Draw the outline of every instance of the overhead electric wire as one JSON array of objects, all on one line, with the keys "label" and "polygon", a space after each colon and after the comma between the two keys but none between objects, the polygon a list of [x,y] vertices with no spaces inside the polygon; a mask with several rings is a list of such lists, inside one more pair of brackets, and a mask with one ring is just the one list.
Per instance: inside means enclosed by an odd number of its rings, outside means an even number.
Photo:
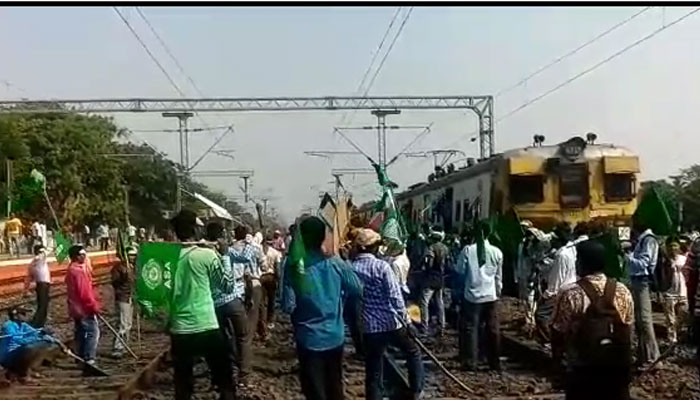
[{"label": "overhead electric wire", "polygon": [[[681,22],[687,18],[700,11],[700,7],[698,7],[667,24],[666,24],[647,35],[624,47],[611,55],[571,77],[561,83],[513,109],[495,120],[494,122],[500,122],[510,117],[525,108],[531,105],[566,86],[609,62],[637,46],[645,42],[665,30]],[[458,140],[452,143],[451,146],[458,144],[465,136],[468,137],[478,133],[478,131],[473,131],[468,134],[461,136]]]},{"label": "overhead electric wire", "polygon": [[113,5],[113,9],[118,15],[151,59],[156,65],[170,83],[180,95],[181,97],[186,98],[187,97],[170,75],[167,71],[154,55],[146,44],[117,7]]},{"label": "overhead electric wire", "polygon": [[498,97],[524,84],[531,79],[539,74],[563,61],[565,59],[574,55],[585,48],[606,36],[621,27],[630,22],[647,11],[654,7],[646,7],[639,11],[602,32],[593,38],[555,59],[549,63],[542,66],[516,83],[497,92],[494,97]]},{"label": "overhead electric wire", "polygon": [[206,97],[191,77],[186,72],[181,64],[177,58],[172,52],[165,42],[155,29],[151,23],[145,15],[141,10],[139,6],[134,7],[139,15],[144,21],[152,33],[156,38],[167,54],[174,63],[182,75],[187,79],[190,84],[195,90],[199,96],[203,98]]}]

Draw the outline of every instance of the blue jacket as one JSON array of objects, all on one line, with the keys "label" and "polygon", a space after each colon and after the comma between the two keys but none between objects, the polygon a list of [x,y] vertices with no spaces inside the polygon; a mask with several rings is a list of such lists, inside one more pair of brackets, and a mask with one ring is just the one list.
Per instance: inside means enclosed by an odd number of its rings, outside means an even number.
[{"label": "blue jacket", "polygon": [[349,264],[345,261],[338,257],[327,258],[320,254],[312,254],[305,258],[306,267],[304,273],[299,279],[303,281],[301,285],[297,282],[292,282],[289,264],[285,266],[282,306],[285,312],[291,312],[295,335],[298,346],[311,351],[323,351],[333,349],[343,345],[345,337],[343,314],[344,299],[350,298],[355,300],[361,298],[362,288],[361,283]]},{"label": "blue jacket", "polygon": [[4,363],[7,359],[9,354],[21,347],[30,344],[43,340],[43,336],[41,331],[34,328],[27,323],[20,323],[9,320],[3,324],[0,335],[5,336],[9,336],[0,340],[0,363]]}]

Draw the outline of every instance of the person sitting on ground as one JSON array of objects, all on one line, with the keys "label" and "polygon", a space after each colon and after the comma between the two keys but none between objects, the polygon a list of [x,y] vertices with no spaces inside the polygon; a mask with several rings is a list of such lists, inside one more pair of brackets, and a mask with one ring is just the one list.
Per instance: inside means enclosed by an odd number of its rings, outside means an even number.
[{"label": "person sitting on ground", "polygon": [[337,256],[328,257],[323,254],[322,247],[326,233],[326,225],[320,218],[311,216],[302,220],[299,226],[305,253],[304,261],[297,264],[296,243],[290,244],[288,256],[285,264],[283,296],[283,310],[291,314],[299,361],[302,392],[307,400],[344,400],[343,376],[343,350],[345,339],[345,332],[343,324],[343,313],[345,299],[360,299],[362,295],[362,285],[348,263]]},{"label": "person sitting on ground", "polygon": [[410,388],[412,395],[409,399],[416,400],[421,398],[424,385],[424,368],[420,350],[411,337],[415,337],[416,333],[406,309],[398,279],[387,262],[376,257],[382,241],[381,236],[371,229],[361,229],[355,240],[358,253],[353,263],[353,267],[364,286],[363,311],[363,341],[365,353],[365,399],[370,400],[380,400],[384,397],[382,391],[384,354],[390,345],[397,347],[406,359]]},{"label": "person sitting on ground", "polygon": [[[84,359],[87,364],[96,365],[97,349],[100,333],[97,317],[100,311],[100,306],[93,285],[91,269],[85,249],[80,245],[75,245],[69,248],[68,253],[71,261],[65,279],[69,315],[74,320],[74,333],[77,355]],[[83,375],[89,375],[94,370],[86,366],[83,370]]]},{"label": "person sitting on ground", "polygon": [[632,295],[626,286],[612,279],[608,279],[603,272],[605,265],[605,247],[596,241],[584,241],[577,245],[577,269],[581,279],[575,284],[562,291],[558,297],[553,313],[552,325],[553,355],[556,364],[560,364],[565,349],[567,362],[566,381],[566,400],[610,399],[628,400],[632,361],[631,352],[631,325],[634,319],[634,305]]},{"label": "person sitting on ground", "polygon": [[44,329],[35,329],[26,322],[28,311],[25,307],[11,307],[8,313],[9,320],[4,323],[0,334],[4,337],[0,341],[0,364],[5,369],[8,380],[18,379],[21,383],[26,383],[30,372],[39,366],[51,353],[55,349],[54,340],[44,333]]}]

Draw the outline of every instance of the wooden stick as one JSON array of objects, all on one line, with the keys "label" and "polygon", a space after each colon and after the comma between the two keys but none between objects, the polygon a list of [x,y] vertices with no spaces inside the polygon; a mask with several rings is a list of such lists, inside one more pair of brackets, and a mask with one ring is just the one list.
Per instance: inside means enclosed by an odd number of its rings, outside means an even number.
[{"label": "wooden stick", "polygon": [[465,391],[471,394],[475,394],[473,390],[461,381],[445,367],[433,353],[415,336],[411,336],[416,343],[421,349],[438,367],[442,372]]},{"label": "wooden stick", "polygon": [[134,306],[136,313],[137,336],[137,340],[139,352],[141,353],[143,352],[142,348],[141,335],[141,331],[140,308],[137,303]]},{"label": "wooden stick", "polygon": [[108,322],[102,315],[98,314],[97,315],[99,318],[108,328],[114,334],[117,339],[134,358],[137,359],[139,358],[131,349],[127,344],[123,338],[119,334]]}]

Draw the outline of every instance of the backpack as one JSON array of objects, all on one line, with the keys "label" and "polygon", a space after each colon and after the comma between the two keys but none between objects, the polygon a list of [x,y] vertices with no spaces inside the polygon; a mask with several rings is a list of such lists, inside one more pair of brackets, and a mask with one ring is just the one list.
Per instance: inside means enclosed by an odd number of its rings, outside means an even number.
[{"label": "backpack", "polygon": [[662,293],[671,289],[673,281],[674,272],[673,259],[667,256],[661,251],[659,251],[656,267],[654,273],[654,286],[656,291]]},{"label": "backpack", "polygon": [[617,281],[609,278],[606,283],[603,295],[599,295],[593,285],[587,279],[581,279],[577,283],[585,293],[591,303],[585,312],[582,320],[574,336],[574,343],[580,362],[583,366],[601,367],[618,366],[631,366],[631,332],[630,325],[624,324],[614,305],[614,299]]}]

